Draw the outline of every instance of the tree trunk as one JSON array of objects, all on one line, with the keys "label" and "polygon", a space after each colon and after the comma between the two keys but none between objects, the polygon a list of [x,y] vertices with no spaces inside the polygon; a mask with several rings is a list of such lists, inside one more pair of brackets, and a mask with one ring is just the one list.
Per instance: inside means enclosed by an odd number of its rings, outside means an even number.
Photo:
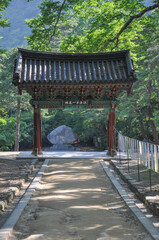
[{"label": "tree trunk", "polygon": [[157,143],[158,144],[159,143],[159,139],[157,130],[153,120],[151,118],[153,117],[152,113],[151,106],[148,106],[147,108],[147,112],[149,117],[149,121],[152,131],[153,138],[156,144]]},{"label": "tree trunk", "polygon": [[15,140],[14,151],[19,151],[19,140],[20,126],[20,114],[21,110],[20,107],[21,103],[21,99],[18,99],[17,102],[17,114],[16,125],[16,129]]},{"label": "tree trunk", "polygon": [[148,100],[147,113],[149,117],[149,121],[152,131],[153,138],[156,144],[157,142],[158,144],[159,140],[158,134],[154,121],[152,119],[153,116],[152,111],[151,105],[152,107],[151,99],[152,89],[153,91],[152,86],[152,80],[149,80],[148,85]]},{"label": "tree trunk", "polygon": [[143,121],[141,120],[139,120],[140,127],[143,139],[144,139],[148,138],[146,137],[146,133]]},{"label": "tree trunk", "polygon": [[157,130],[155,125],[153,121],[154,120],[150,120],[150,123],[153,135],[155,143],[158,144],[159,143],[159,139]]},{"label": "tree trunk", "polygon": [[[139,121],[141,132],[143,139],[145,138],[146,140],[146,133],[144,124],[142,120],[140,119]],[[135,111],[138,115],[140,112],[138,107],[137,104],[134,104],[135,110]]]}]

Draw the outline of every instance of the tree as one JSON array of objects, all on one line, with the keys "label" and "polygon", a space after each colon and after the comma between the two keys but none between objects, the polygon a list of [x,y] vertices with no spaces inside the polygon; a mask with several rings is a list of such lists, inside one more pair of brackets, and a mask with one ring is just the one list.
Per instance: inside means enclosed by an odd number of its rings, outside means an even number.
[{"label": "tree", "polygon": [[[7,9],[7,8],[12,0],[1,0],[0,3],[0,28],[5,28],[10,26],[10,23],[8,23],[9,18],[4,17],[4,13],[6,13]],[[7,51],[3,49],[2,50],[0,46],[0,54],[4,53]],[[27,2],[32,1],[34,0],[27,0]],[[0,35],[0,39],[2,38]]]},{"label": "tree", "polygon": [[[120,28],[123,26],[129,21],[130,17],[136,16],[140,12],[145,12],[145,6],[143,2],[138,0],[128,1],[123,0],[117,1],[105,1],[101,3],[98,1],[89,0],[91,1],[84,1],[83,4],[74,6],[74,10],[77,16],[81,19],[90,19],[90,22],[88,30],[81,34],[75,32],[67,37],[61,41],[60,50],[68,52],[94,52],[109,51],[116,50],[131,49],[131,53],[134,60],[137,53],[142,52],[146,50],[143,46],[146,39],[150,39],[152,31],[155,31],[156,25],[151,15],[151,14],[138,18],[134,18],[134,20],[126,27]],[[142,45],[136,43],[138,39],[142,40]],[[155,3],[155,7],[157,6]]]},{"label": "tree", "polygon": [[[61,29],[61,23],[65,22],[65,18],[69,19],[67,12],[68,11],[72,8],[75,3],[79,3],[83,1],[81,0],[65,0],[59,1],[46,0],[42,1],[39,7],[41,14],[38,14],[36,18],[31,19],[27,19],[26,22],[27,24],[31,29],[32,34],[26,38],[28,42],[32,49],[37,50],[44,50],[42,51],[50,50],[55,47],[56,47],[57,43],[57,37],[59,38],[61,34],[62,34],[64,29],[64,24]],[[66,29],[67,31],[67,26]]]},{"label": "tree", "polygon": [[[7,27],[9,27],[10,24],[8,22],[8,18],[3,18],[3,13],[6,12],[6,8],[8,7],[9,3],[11,0],[1,0],[0,5],[0,27],[4,27],[2,28]],[[3,49],[0,49],[0,54],[5,52],[4,51]],[[1,36],[0,39],[2,38]]]},{"label": "tree", "polygon": [[153,5],[146,8],[142,10],[138,13],[134,15],[131,15],[129,18],[119,31],[114,38],[110,39],[108,39],[108,40],[105,44],[101,49],[101,51],[104,51],[110,43],[114,43],[114,47],[110,48],[112,49],[116,48],[118,46],[119,42],[119,38],[122,33],[127,29],[132,22],[133,21],[136,19],[140,18],[146,13],[155,9],[159,7],[159,1],[153,1],[157,3]]},{"label": "tree", "polygon": [[[16,58],[17,54],[17,49],[12,49],[4,55],[3,53],[0,57],[0,101],[5,113],[7,114],[3,115],[5,120],[6,117],[8,122],[8,115],[13,121],[13,117],[17,112],[16,128],[16,132],[14,129],[15,148],[17,152],[18,150],[19,135],[20,125],[20,112],[25,110],[30,110],[31,108],[29,104],[29,98],[27,94],[23,94],[23,96],[18,96],[17,90],[14,85],[13,87],[12,80],[13,76],[14,62]],[[7,122],[5,122],[5,125],[7,125]],[[22,102],[22,107],[21,105]]]},{"label": "tree", "polygon": [[47,111],[42,112],[43,132],[42,130],[43,137],[43,141],[42,141],[45,146],[48,144],[46,137],[52,130],[59,126],[64,124],[67,126],[71,127],[76,134],[77,134],[78,138],[81,142],[92,144],[95,138],[99,148],[103,149],[102,150],[106,149],[106,130],[107,114],[108,110],[107,109],[101,110],[89,110],[81,109],[81,111],[68,109],[67,108],[63,110],[52,110],[50,109]]},{"label": "tree", "polygon": [[[87,21],[87,26],[82,33],[78,30],[81,27],[77,27],[71,31],[65,36],[62,39],[60,47],[60,51],[75,52],[91,52],[116,50],[130,47],[133,51],[135,47],[134,40],[137,38],[143,38],[143,29],[151,29],[155,27],[150,15],[146,15],[143,14],[159,7],[159,1],[152,1],[155,3],[151,6],[147,7],[144,5],[144,1],[138,0],[127,1],[125,0],[111,0],[113,1],[106,0],[102,2],[98,0],[76,1],[65,0],[60,3],[60,1],[53,2],[49,0],[46,0],[41,3],[40,8],[41,13],[35,18],[26,21],[32,32],[32,34],[26,38],[32,49],[41,50],[51,50],[56,37],[62,35],[62,31],[60,31],[61,25],[65,26],[76,19],[76,23],[81,24],[81,21]],[[72,14],[68,15],[68,10],[71,10]],[[144,36],[147,37],[146,32]]]},{"label": "tree", "polygon": [[14,147],[14,151],[19,151],[19,142],[20,128],[20,119],[21,105],[21,100],[20,97],[17,101],[17,112],[16,127],[15,140]]},{"label": "tree", "polygon": [[1,27],[5,27],[9,26],[8,21],[8,19],[4,18],[3,17],[3,12],[6,12],[6,8],[8,7],[9,3],[11,0],[1,0],[0,5],[0,25]]},{"label": "tree", "polygon": [[[117,113],[120,119],[123,119],[123,116],[129,116],[129,123],[132,127],[131,133],[126,133],[133,137],[137,135],[139,139],[149,138],[157,143],[158,129],[158,101],[156,97],[158,91],[156,82],[155,88],[154,86],[151,74],[154,70],[154,65],[150,66],[153,62],[150,60],[156,61],[157,57],[154,53],[157,44],[156,41],[158,33],[158,25],[159,1],[153,1],[152,5],[148,7],[145,6],[144,1],[140,0],[134,0],[130,1],[124,0],[101,1],[97,0],[87,0],[74,3],[69,8],[63,8],[63,12],[60,12],[60,8],[61,4],[59,2],[59,7],[54,10],[48,1],[43,2],[43,8],[40,8],[41,13],[38,17],[27,21],[28,24],[32,30],[32,35],[27,38],[28,42],[33,49],[40,50],[52,50],[57,36],[61,36],[59,50],[63,52],[94,52],[118,50],[130,49],[139,80],[134,85],[132,94],[128,99],[124,93],[119,97],[120,104],[117,108]],[[123,131],[127,132],[127,123],[120,120],[116,123],[119,128],[122,126]],[[63,37],[61,31],[61,25],[63,30],[67,25],[67,33]],[[154,78],[158,81],[158,72],[155,70]],[[52,16],[48,13],[47,9],[50,9]],[[147,116],[150,121],[145,121]],[[72,28],[71,22],[75,24]],[[54,25],[58,19],[58,24]]]},{"label": "tree", "polygon": [[[152,13],[152,15],[157,24],[156,30],[151,35],[151,41],[145,41],[144,45],[147,50],[144,57],[138,63],[138,70],[139,70],[137,74],[138,80],[133,86],[131,95],[127,98],[123,93],[119,98],[120,103],[117,109],[118,115],[120,118],[119,123],[125,115],[129,118],[129,123],[133,126],[131,129],[134,138],[137,132],[139,139],[147,138],[155,142],[155,143],[159,143],[159,100],[159,71],[158,67],[159,63],[159,56],[158,52],[159,48],[159,41],[158,37],[159,29],[159,23],[158,10]],[[136,130],[140,125],[140,131],[133,131],[134,127]]]}]

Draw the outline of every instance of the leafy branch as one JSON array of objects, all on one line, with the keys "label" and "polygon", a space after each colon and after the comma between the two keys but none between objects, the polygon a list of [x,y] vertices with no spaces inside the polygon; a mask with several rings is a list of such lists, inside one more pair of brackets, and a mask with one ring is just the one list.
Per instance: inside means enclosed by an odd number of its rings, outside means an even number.
[{"label": "leafy branch", "polygon": [[110,43],[115,43],[115,46],[110,49],[112,50],[118,46],[119,40],[119,36],[126,30],[133,20],[141,17],[147,12],[153,10],[157,8],[159,8],[159,4],[155,4],[153,5],[148,7],[143,10],[139,13],[130,17],[126,23],[124,25],[113,39],[109,39],[101,49],[100,51],[103,52],[107,47]]},{"label": "leafy branch", "polygon": [[55,36],[57,25],[60,19],[61,13],[63,9],[66,2],[66,0],[64,0],[60,8],[58,13],[56,22],[55,23],[53,32],[50,37],[49,44],[51,42],[53,37]]}]

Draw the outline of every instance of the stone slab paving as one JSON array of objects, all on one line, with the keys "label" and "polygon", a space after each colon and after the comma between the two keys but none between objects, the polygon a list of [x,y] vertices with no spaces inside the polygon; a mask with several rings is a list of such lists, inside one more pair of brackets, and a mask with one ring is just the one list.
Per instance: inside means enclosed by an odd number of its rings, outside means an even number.
[{"label": "stone slab paving", "polygon": [[16,159],[16,158],[20,153],[21,152],[13,151],[0,151],[0,159],[7,159],[12,160]]},{"label": "stone slab paving", "polygon": [[151,240],[153,239],[136,219],[132,213],[127,207],[115,189],[113,189],[111,182],[105,173],[98,159],[56,159],[50,160],[41,180],[37,188],[16,225],[10,240],[59,240],[136,240]]},{"label": "stone slab paving", "polygon": [[[100,152],[89,152],[71,151],[55,151],[51,152],[49,151],[47,152],[43,151],[43,154],[41,154],[37,156],[39,159],[42,158],[47,158],[51,159],[56,158],[78,158],[100,158],[98,159],[104,158],[109,160],[112,159],[117,159],[121,158],[123,159],[127,159],[127,157],[126,153],[120,153],[120,156],[118,152],[117,155],[112,158],[112,157],[107,155],[107,150]],[[22,153],[21,151],[17,157],[17,159],[30,159],[35,158],[35,155],[28,151],[23,151]]]}]

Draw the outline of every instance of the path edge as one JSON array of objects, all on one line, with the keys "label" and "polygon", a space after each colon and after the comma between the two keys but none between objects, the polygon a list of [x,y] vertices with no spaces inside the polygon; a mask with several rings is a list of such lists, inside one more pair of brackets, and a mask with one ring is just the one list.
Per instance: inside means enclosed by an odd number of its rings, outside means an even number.
[{"label": "path edge", "polygon": [[135,202],[130,198],[125,190],[121,185],[116,179],[105,162],[104,160],[101,160],[99,161],[103,168],[103,169],[113,185],[118,192],[121,197],[124,201],[125,203],[135,216],[154,240],[159,240],[159,234],[157,230],[152,224],[145,216],[135,204]]}]

